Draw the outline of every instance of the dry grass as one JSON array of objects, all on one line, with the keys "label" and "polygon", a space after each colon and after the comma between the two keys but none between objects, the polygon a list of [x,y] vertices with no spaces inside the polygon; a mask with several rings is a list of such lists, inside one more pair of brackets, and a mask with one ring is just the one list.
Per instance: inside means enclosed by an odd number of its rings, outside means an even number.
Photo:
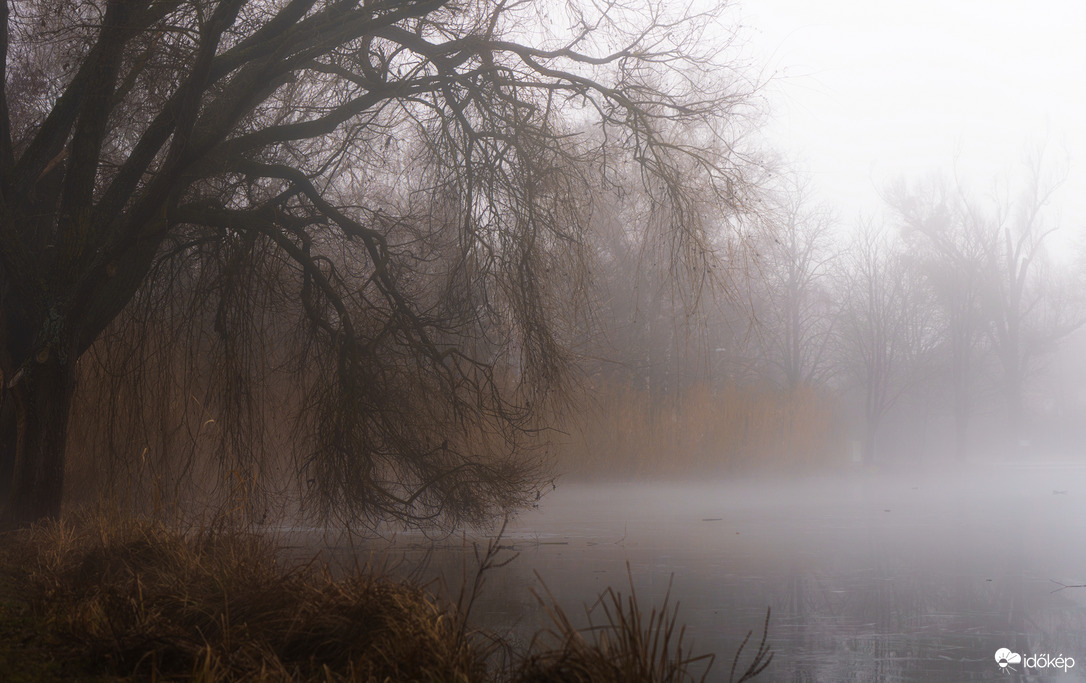
[{"label": "dry grass", "polygon": [[[712,660],[688,654],[668,602],[644,615],[632,594],[627,598],[608,590],[599,600],[605,618],[585,631],[576,629],[557,605],[550,608],[555,625],[547,638],[537,638],[528,652],[516,652],[505,643],[467,627],[473,590],[482,584],[478,576],[457,604],[439,599],[422,587],[361,570],[337,578],[320,561],[288,565],[277,560],[277,546],[265,537],[215,526],[178,531],[157,522],[119,516],[83,515],[70,521],[50,522],[6,534],[0,560],[5,595],[0,595],[0,633],[19,632],[22,642],[36,642],[42,669],[13,668],[10,662],[25,655],[0,646],[0,679],[39,680],[191,680],[209,683],[231,681],[427,681],[543,683],[563,681],[692,681]],[[753,659],[755,668],[769,663],[763,643]],[[490,553],[480,560],[483,567],[496,566]],[[25,605],[22,614],[11,614],[15,603]]]},{"label": "dry grass", "polygon": [[557,452],[557,470],[565,475],[587,478],[677,477],[695,475],[730,475],[769,472],[801,473],[842,465],[846,451],[833,400],[822,393],[803,386],[787,394],[768,387],[731,385],[713,390],[701,384],[673,397],[653,398],[647,390],[624,383],[605,384],[593,390],[590,404],[572,413],[563,428],[571,437]]},{"label": "dry grass", "polygon": [[[685,645],[685,629],[677,624],[677,609],[669,608],[670,586],[660,607],[651,609],[647,616],[640,607],[633,589],[631,575],[631,591],[627,597],[608,587],[587,612],[589,628],[578,629],[549,593],[546,600],[539,598],[553,624],[553,628],[536,638],[552,642],[548,647],[536,647],[521,663],[516,681],[523,683],[666,683],[704,682],[708,678],[715,655],[691,655]],[[772,654],[766,645],[767,632],[763,631],[761,644],[736,679],[737,668],[747,641],[737,651],[728,680],[740,683],[750,680],[765,670],[771,662]]]},{"label": "dry grass", "polygon": [[10,542],[11,564],[23,570],[22,580],[31,610],[53,631],[81,648],[86,660],[102,662],[104,672],[148,678],[174,678],[207,681],[284,680],[319,681],[479,680],[485,669],[484,652],[472,646],[449,611],[419,587],[362,573],[335,580],[323,565],[279,566],[274,546],[265,538],[210,527],[177,534],[158,523],[87,517],[74,523],[46,523],[14,535]]}]

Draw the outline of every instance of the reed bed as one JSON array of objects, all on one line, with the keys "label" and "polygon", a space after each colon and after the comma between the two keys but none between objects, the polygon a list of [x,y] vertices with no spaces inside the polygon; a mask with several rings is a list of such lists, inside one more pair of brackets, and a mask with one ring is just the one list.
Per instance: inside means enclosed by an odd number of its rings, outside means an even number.
[{"label": "reed bed", "polygon": [[22,570],[19,583],[31,611],[53,634],[75,647],[88,662],[101,662],[103,672],[145,679],[163,678],[208,681],[271,680],[348,680],[355,681],[414,680],[477,680],[484,669],[481,651],[464,638],[458,623],[438,601],[420,587],[361,572],[335,579],[323,563],[280,565],[274,544],[265,537],[214,527],[179,532],[152,521],[86,519],[71,523],[45,523],[11,536],[5,566]]},{"label": "reed bed", "polygon": [[[576,628],[557,605],[551,607],[554,627],[524,652],[468,625],[471,595],[454,602],[439,598],[429,588],[363,569],[337,576],[322,561],[284,562],[274,540],[223,524],[182,529],[150,519],[87,514],[4,534],[0,550],[0,680],[126,680],[386,682],[417,681],[544,683],[562,681],[694,681],[704,679],[706,658],[688,654],[674,612],[666,606],[643,613],[634,598],[607,591],[601,598],[605,619],[586,630]],[[751,658],[755,663],[768,664],[764,634],[761,648]],[[477,578],[465,586],[469,593],[483,583]],[[487,556],[479,571],[494,565]]]},{"label": "reed bed", "polygon": [[656,396],[644,388],[628,383],[612,382],[595,387],[582,410],[572,411],[562,427],[568,438],[556,450],[556,471],[573,478],[650,478],[694,476],[730,476],[763,473],[806,473],[838,467],[845,463],[844,433],[835,401],[822,392],[803,386],[787,392],[765,386],[731,385],[714,388],[698,384],[674,395]]}]

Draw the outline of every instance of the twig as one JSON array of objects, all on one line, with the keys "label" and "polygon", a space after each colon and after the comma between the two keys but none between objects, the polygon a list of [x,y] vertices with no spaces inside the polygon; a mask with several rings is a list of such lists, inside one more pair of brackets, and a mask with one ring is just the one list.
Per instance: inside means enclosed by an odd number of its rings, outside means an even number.
[{"label": "twig", "polygon": [[766,617],[760,642],[753,658],[748,666],[737,681],[733,678],[742,652],[754,632],[749,630],[736,653],[729,677],[729,682],[743,683],[752,679],[764,671],[772,661],[774,654],[766,644],[771,608],[767,608]]}]

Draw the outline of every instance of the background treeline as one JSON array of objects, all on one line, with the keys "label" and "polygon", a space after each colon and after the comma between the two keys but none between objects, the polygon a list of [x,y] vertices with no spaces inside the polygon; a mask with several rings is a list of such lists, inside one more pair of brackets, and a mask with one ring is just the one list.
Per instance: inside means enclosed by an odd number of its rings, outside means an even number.
[{"label": "background treeline", "polygon": [[819,199],[808,181],[788,174],[765,180],[768,190],[758,211],[719,220],[716,250],[706,271],[688,270],[686,287],[675,285],[675,273],[657,265],[656,246],[640,237],[630,206],[621,202],[602,211],[594,269],[601,294],[589,328],[582,331],[587,377],[582,403],[563,423],[567,437],[558,452],[559,470],[580,475],[622,477],[771,471],[800,473],[858,463],[900,466],[1071,452],[1085,422],[1086,404],[1075,380],[1083,376],[1076,332],[1086,318],[1081,253],[1049,203],[1061,184],[1061,172],[1038,151],[986,188],[940,177],[891,183],[884,191],[885,211],[879,217],[845,220]]}]

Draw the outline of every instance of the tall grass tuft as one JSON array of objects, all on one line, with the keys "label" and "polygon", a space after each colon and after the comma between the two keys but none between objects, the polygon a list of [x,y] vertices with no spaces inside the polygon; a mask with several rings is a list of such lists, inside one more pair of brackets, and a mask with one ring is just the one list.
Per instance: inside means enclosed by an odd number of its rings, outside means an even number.
[{"label": "tall grass tuft", "polygon": [[[712,654],[691,655],[685,641],[685,627],[678,627],[677,609],[669,606],[671,588],[670,584],[661,605],[645,614],[638,602],[630,576],[631,590],[627,597],[612,588],[605,589],[593,606],[587,610],[588,627],[579,629],[548,592],[546,599],[537,597],[551,619],[552,628],[537,637],[530,654],[522,661],[516,680],[522,683],[667,683],[705,682],[716,657]],[[736,669],[749,636],[736,653],[729,681],[747,681],[764,671],[772,660],[772,654],[766,644],[767,632],[763,632],[761,643],[739,679],[735,679]],[[541,647],[540,640],[551,642]]]},{"label": "tall grass tuft", "polygon": [[[563,609],[552,600],[542,602],[554,626],[544,637],[556,641],[550,648],[534,648],[535,652],[524,660],[519,677],[525,683],[547,683],[560,681],[572,683],[680,683],[694,680],[703,681],[713,660],[713,655],[690,657],[683,649],[684,632],[680,627],[676,633],[676,615],[668,606],[668,595],[659,611],[654,609],[645,618],[633,593],[624,599],[621,593],[608,587],[593,606],[604,613],[604,622],[593,621],[593,609],[588,610],[589,625],[587,629],[577,629]],[[691,670],[700,666],[705,669],[697,679]]]}]

